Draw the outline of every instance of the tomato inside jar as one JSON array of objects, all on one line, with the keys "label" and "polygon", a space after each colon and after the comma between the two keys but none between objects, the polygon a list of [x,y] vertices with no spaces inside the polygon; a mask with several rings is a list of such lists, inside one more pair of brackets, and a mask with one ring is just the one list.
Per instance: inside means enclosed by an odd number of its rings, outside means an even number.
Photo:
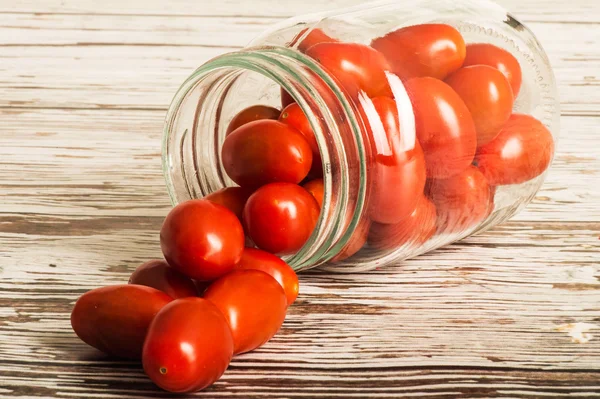
[{"label": "tomato inside jar", "polygon": [[318,265],[338,271],[367,270],[414,256],[491,227],[514,214],[514,209],[533,197],[550,165],[555,150],[557,106],[551,70],[540,47],[531,47],[531,32],[510,29],[470,2],[451,16],[434,12],[431,20],[416,24],[398,15],[411,12],[408,5],[391,3],[379,10],[353,14],[352,22],[336,14],[283,26],[255,40],[250,48],[209,61],[181,90],[171,110],[166,141],[167,182],[174,202],[203,197],[222,202],[231,193],[243,193],[239,200],[228,202],[240,220],[246,237],[246,246],[281,257],[297,271]]}]

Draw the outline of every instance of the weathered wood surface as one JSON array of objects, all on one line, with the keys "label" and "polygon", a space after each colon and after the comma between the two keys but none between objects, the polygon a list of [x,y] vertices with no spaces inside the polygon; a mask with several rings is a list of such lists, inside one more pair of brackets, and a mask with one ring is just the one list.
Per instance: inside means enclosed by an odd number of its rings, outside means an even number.
[{"label": "weathered wood surface", "polygon": [[[77,296],[95,286],[125,282],[131,270],[142,261],[160,255],[157,231],[169,205],[160,170],[160,138],[164,111],[179,83],[200,63],[229,49],[241,47],[269,24],[298,13],[350,4],[344,0],[330,2],[254,0],[246,2],[224,1],[25,0],[0,2],[0,398],[56,397],[109,398],[171,397],[148,382],[137,363],[109,360],[77,340],[69,325],[69,312]],[[528,22],[548,52],[560,85],[562,113],[562,132],[556,160],[545,185],[533,203],[510,222],[487,233],[398,265],[363,274],[331,275],[316,271],[301,274],[301,294],[278,336],[260,350],[236,358],[222,380],[200,397],[550,397],[600,397],[600,133],[600,5],[594,0],[505,0],[500,2]],[[586,322],[596,337],[582,336],[584,343],[572,342],[565,324]]]}]

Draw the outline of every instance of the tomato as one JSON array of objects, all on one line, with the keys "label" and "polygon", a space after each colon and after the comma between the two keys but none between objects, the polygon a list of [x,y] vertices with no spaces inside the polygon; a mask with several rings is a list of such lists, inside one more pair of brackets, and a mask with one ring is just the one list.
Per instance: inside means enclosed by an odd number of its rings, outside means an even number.
[{"label": "tomato", "polygon": [[496,68],[506,77],[510,84],[515,98],[517,97],[521,87],[522,79],[522,73],[520,65],[517,59],[509,52],[501,48],[491,44],[484,43],[468,44],[466,50],[466,57],[463,66],[480,65],[487,65]]},{"label": "tomato", "polygon": [[499,132],[501,128],[511,115],[514,100],[512,90],[508,81],[502,73],[496,69],[485,65],[477,65],[459,69],[445,80],[460,96],[469,110],[474,122],[477,134],[477,142],[479,146],[491,141]]},{"label": "tomato", "polygon": [[269,252],[277,254],[290,254],[299,250],[310,236],[317,223],[320,211],[318,204],[312,195],[302,187],[289,183],[272,183],[258,189],[249,199],[244,210],[243,218],[248,234],[258,247]]},{"label": "tomato", "polygon": [[442,80],[462,66],[466,53],[465,41],[460,33],[454,27],[444,24],[422,24],[402,28],[389,33],[372,41],[371,46],[382,53],[387,59],[391,66],[391,70],[403,80],[419,77],[433,77]]},{"label": "tomato", "polygon": [[289,46],[292,47],[298,44],[298,50],[302,52],[306,52],[309,48],[319,43],[338,42],[338,40],[331,37],[324,33],[321,29],[317,28],[306,28],[301,30],[290,43]]},{"label": "tomato", "polygon": [[94,289],[82,295],[77,301],[72,311],[71,318],[71,324],[74,331],[83,342],[105,353],[113,356],[136,359],[141,357],[143,344],[149,325],[159,310],[173,300],[170,296],[154,288],[138,285],[116,285]]},{"label": "tomato", "polygon": [[432,78],[427,77],[413,79],[406,82],[406,88],[411,99],[415,116],[417,138],[424,152],[428,178],[443,178],[452,176],[466,169],[471,163],[475,155],[477,137],[474,124],[469,111],[464,102],[452,88],[442,81]]},{"label": "tomato", "polygon": [[554,151],[554,141],[551,133],[540,121],[528,115],[520,114],[513,114],[494,140],[479,148],[475,159],[476,163],[491,185],[498,185],[519,184],[537,177],[547,169],[553,157]]},{"label": "tomato", "polygon": [[206,200],[189,200],[174,207],[165,219],[160,232],[161,247],[166,260],[175,269],[192,278],[200,280],[210,280],[215,279],[231,271],[236,263],[240,260],[244,246],[245,238],[241,223],[231,211],[224,207]]},{"label": "tomato", "polygon": [[293,103],[284,108],[278,120],[299,131],[304,135],[312,150],[312,164],[310,172],[313,175],[318,175],[322,176],[322,161],[317,141],[313,130],[308,119],[300,107],[297,103]]},{"label": "tomato", "polygon": [[275,279],[281,286],[286,294],[288,307],[294,302],[298,295],[299,287],[298,278],[295,272],[290,266],[277,256],[261,250],[252,248],[245,248],[240,261],[236,266],[234,270],[243,270],[250,269],[263,271]]},{"label": "tomato", "polygon": [[231,360],[233,352],[233,337],[226,318],[214,304],[202,298],[184,298],[173,301],[158,313],[150,326],[143,350],[143,364],[144,370],[154,383],[167,391],[180,393],[197,391],[208,387],[220,378],[227,368]]},{"label": "tomato", "polygon": [[331,262],[339,262],[351,257],[357,253],[366,243],[369,230],[371,223],[368,218],[364,218],[359,221],[357,226],[351,237],[342,249],[336,256],[331,259]]},{"label": "tomato", "polygon": [[305,189],[314,197],[318,204],[320,209],[322,206],[324,194],[324,184],[323,179],[314,179],[304,184],[303,187]]},{"label": "tomato", "polygon": [[244,206],[248,198],[252,192],[249,190],[239,187],[227,187],[216,191],[204,197],[204,199],[216,204],[222,205],[231,211],[241,220]]},{"label": "tomato", "polygon": [[275,120],[280,116],[281,111],[273,107],[264,105],[254,105],[244,109],[234,116],[227,128],[226,135],[228,135],[241,126],[252,121],[268,119],[269,120]]},{"label": "tomato", "polygon": [[312,150],[304,135],[295,129],[281,122],[270,120],[262,120],[245,124],[227,137],[222,148],[222,160],[224,168],[231,179],[241,186],[247,188],[256,188],[272,182],[283,182],[298,183],[306,177],[312,165]]},{"label": "tomato", "polygon": [[400,222],[395,224],[387,224],[373,223],[370,229],[368,239],[369,245],[374,248],[385,250],[389,250],[398,248],[406,244],[409,244],[414,247],[421,245],[434,235],[436,228],[436,209],[432,202],[422,195],[416,207],[411,214]]},{"label": "tomato", "polygon": [[368,46],[355,43],[320,43],[309,48],[306,53],[322,65],[328,72],[334,76],[353,98],[357,98],[360,92],[365,92],[368,97],[387,96],[392,95],[385,71],[390,69],[385,57],[379,52]]},{"label": "tomato", "polygon": [[233,354],[239,354],[253,350],[264,344],[279,330],[286,316],[287,300],[283,289],[275,279],[263,271],[255,270],[237,270],[214,282],[205,292],[204,297],[215,304],[220,310],[228,321],[232,331],[234,346]]},{"label": "tomato", "polygon": [[175,299],[184,297],[197,296],[198,292],[193,280],[169,266],[166,261],[157,259],[146,262],[138,267],[129,278],[129,284],[133,284],[142,285],[155,288],[165,293]]},{"label": "tomato", "polygon": [[372,147],[375,153],[373,166],[371,167],[372,179],[372,190],[369,202],[369,213],[371,220],[382,223],[396,223],[411,214],[423,193],[426,179],[426,170],[424,154],[416,138],[414,131],[401,132],[398,105],[395,100],[388,97],[378,97],[373,99],[371,104],[362,102],[369,122],[369,128]]},{"label": "tomato", "polygon": [[484,220],[490,213],[492,200],[490,187],[484,175],[474,166],[470,166],[459,174],[445,179],[433,179],[428,182],[427,192],[430,198],[435,205],[437,213],[437,232],[442,233],[451,233],[464,231]]},{"label": "tomato", "polygon": [[285,90],[286,89],[280,88],[280,92],[282,108],[284,108],[293,103],[295,103],[295,102],[294,98]]}]

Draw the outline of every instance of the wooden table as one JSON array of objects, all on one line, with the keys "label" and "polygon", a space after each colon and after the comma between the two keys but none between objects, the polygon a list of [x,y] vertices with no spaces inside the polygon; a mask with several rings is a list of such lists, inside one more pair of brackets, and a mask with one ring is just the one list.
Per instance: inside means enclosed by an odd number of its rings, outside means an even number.
[{"label": "wooden table", "polygon": [[[208,58],[240,47],[272,23],[298,13],[349,4],[343,0],[325,1],[254,0],[250,1],[134,0],[3,0],[0,11],[0,397],[160,398],[171,396],[155,388],[135,362],[110,360],[79,341],[71,330],[68,316],[75,300],[82,293],[97,286],[127,282],[128,274],[142,261],[159,256],[158,229],[170,206],[161,174],[160,143],[164,112],[179,83]],[[301,296],[291,309],[281,333],[260,350],[236,358],[223,378],[200,397],[450,397],[600,397],[600,337],[577,336],[577,328],[590,328],[600,336],[600,7],[595,0],[504,0],[500,2],[528,23],[546,48],[557,75],[562,104],[562,131],[556,159],[542,191],[528,208],[511,221],[487,233],[406,262],[366,274],[332,275],[317,271],[301,274]]]}]

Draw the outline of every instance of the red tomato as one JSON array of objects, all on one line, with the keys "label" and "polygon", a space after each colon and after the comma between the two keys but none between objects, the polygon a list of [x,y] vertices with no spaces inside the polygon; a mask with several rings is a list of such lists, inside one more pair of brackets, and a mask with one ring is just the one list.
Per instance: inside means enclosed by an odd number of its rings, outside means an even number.
[{"label": "red tomato", "polygon": [[307,176],[312,164],[312,151],[310,145],[302,133],[281,122],[270,120],[262,120],[245,124],[227,137],[222,148],[222,160],[224,168],[231,179],[241,186],[247,188],[256,188],[268,183],[279,182],[299,183]]},{"label": "red tomato", "polygon": [[369,122],[369,129],[371,136],[371,146],[375,154],[374,163],[371,169],[372,177],[372,190],[369,202],[369,213],[371,220],[381,223],[396,223],[410,215],[423,194],[426,178],[426,170],[424,154],[417,140],[414,132],[401,132],[397,101],[387,97],[378,97],[373,99],[371,104],[362,102]]},{"label": "red tomato", "polygon": [[357,98],[359,92],[365,92],[368,97],[391,96],[392,94],[385,72],[390,69],[385,57],[379,52],[368,46],[355,43],[321,43],[308,48],[306,54],[316,60],[330,73],[334,76],[353,98]]},{"label": "red tomato", "polygon": [[284,108],[293,103],[295,103],[295,101],[294,99],[285,89],[281,88],[280,90],[281,96],[281,100],[282,108]]},{"label": "red tomato", "polygon": [[165,293],[153,288],[139,285],[115,285],[92,290],[82,295],[77,301],[72,311],[71,318],[71,324],[74,331],[83,342],[105,353],[113,356],[136,359],[141,357],[143,344],[149,325],[159,310],[173,300]]},{"label": "red tomato", "polygon": [[175,269],[192,278],[200,280],[213,280],[231,271],[236,263],[240,260],[244,246],[245,238],[241,223],[231,211],[224,207],[206,200],[191,200],[179,204],[167,215],[160,232],[161,247],[166,260]]},{"label": "red tomato", "polygon": [[451,233],[463,231],[483,221],[490,213],[491,194],[490,187],[484,175],[474,166],[470,166],[459,174],[446,179],[433,179],[428,182],[427,193],[435,205],[437,213],[437,232],[442,233]]},{"label": "red tomato", "polygon": [[339,262],[351,257],[357,253],[366,243],[369,230],[371,223],[368,218],[364,218],[359,221],[357,226],[353,234],[348,241],[344,247],[336,256],[331,259],[331,262]]},{"label": "red tomato", "polygon": [[234,116],[227,128],[226,135],[228,135],[238,128],[242,126],[247,123],[258,120],[276,120],[279,116],[281,111],[273,107],[264,105],[254,105],[244,109]]},{"label": "red tomato", "polygon": [[460,96],[469,110],[474,122],[477,134],[477,142],[479,146],[491,141],[499,132],[501,128],[511,115],[514,100],[511,87],[508,81],[502,73],[496,69],[485,65],[477,65],[459,69],[445,80]]},{"label": "red tomato", "polygon": [[467,45],[466,50],[466,57],[463,66],[480,65],[487,65],[498,69],[508,80],[511,86],[513,93],[515,99],[520,91],[522,80],[522,73],[520,65],[517,59],[509,52],[492,44],[481,43]]},{"label": "red tomato", "polygon": [[133,284],[142,285],[155,288],[165,293],[174,299],[186,297],[193,297],[199,295],[193,280],[169,266],[167,262],[163,260],[151,260],[139,266],[130,277],[129,284]]},{"label": "red tomato", "polygon": [[400,222],[395,224],[387,224],[373,223],[370,229],[368,239],[369,245],[374,248],[385,250],[389,250],[398,248],[403,245],[408,244],[412,246],[420,246],[433,236],[436,230],[436,209],[432,202],[422,195],[422,196],[413,212],[406,218]]},{"label": "red tomato", "polygon": [[243,209],[248,198],[253,193],[249,190],[239,187],[227,187],[216,191],[204,197],[204,199],[216,204],[221,205],[232,211],[241,221]]},{"label": "red tomato", "polygon": [[262,346],[279,330],[286,316],[287,300],[283,289],[275,279],[263,271],[255,270],[237,270],[215,281],[205,292],[204,297],[216,305],[228,321],[232,331],[234,346],[233,355],[250,351]]},{"label": "red tomato", "polygon": [[312,150],[312,164],[310,172],[313,175],[318,175],[322,176],[322,162],[318,145],[314,132],[307,117],[297,103],[293,103],[284,108],[278,120],[294,128],[299,131],[304,135]]},{"label": "red tomato", "polygon": [[513,114],[494,140],[479,148],[475,160],[476,164],[492,186],[500,185],[517,184],[530,180],[544,172],[549,166],[554,154],[554,141],[551,133],[540,121],[528,115],[518,114]]},{"label": "red tomato", "polygon": [[306,28],[301,30],[290,43],[289,46],[292,47],[296,45],[300,42],[297,47],[299,51],[304,52],[311,47],[319,43],[338,42],[338,40],[331,37],[324,33],[321,29],[317,28]]},{"label": "red tomato", "polygon": [[318,204],[312,195],[300,186],[289,183],[272,183],[258,189],[249,199],[244,210],[243,218],[248,234],[258,247],[269,252],[277,254],[290,254],[299,250],[310,236],[316,225],[320,212]]},{"label": "red tomato", "polygon": [[295,272],[290,266],[277,256],[261,250],[252,248],[245,248],[240,262],[236,265],[235,270],[253,269],[262,271],[268,274],[278,282],[284,290],[287,298],[287,306],[291,305],[297,297],[299,289],[298,277]]},{"label": "red tomato", "polygon": [[412,103],[415,116],[417,138],[424,152],[428,178],[443,178],[452,176],[466,169],[471,163],[475,154],[477,137],[473,120],[467,107],[455,91],[445,83],[435,78],[414,78],[405,83]]},{"label": "red tomato", "polygon": [[303,185],[303,188],[307,190],[316,200],[320,209],[322,206],[324,194],[324,184],[323,179],[316,179],[308,182]]},{"label": "red tomato", "polygon": [[390,64],[393,72],[403,80],[419,77],[432,77],[443,80],[450,74],[462,66],[466,52],[465,42],[461,34],[454,27],[444,24],[422,24],[402,28],[389,33],[372,41],[371,46],[382,53],[386,57]]},{"label": "red tomato", "polygon": [[184,298],[173,301],[158,313],[150,326],[143,350],[143,364],[144,370],[154,383],[167,391],[180,393],[197,391],[208,387],[220,378],[227,368],[231,360],[233,352],[233,342],[232,333],[224,316],[214,304],[202,298]]}]

